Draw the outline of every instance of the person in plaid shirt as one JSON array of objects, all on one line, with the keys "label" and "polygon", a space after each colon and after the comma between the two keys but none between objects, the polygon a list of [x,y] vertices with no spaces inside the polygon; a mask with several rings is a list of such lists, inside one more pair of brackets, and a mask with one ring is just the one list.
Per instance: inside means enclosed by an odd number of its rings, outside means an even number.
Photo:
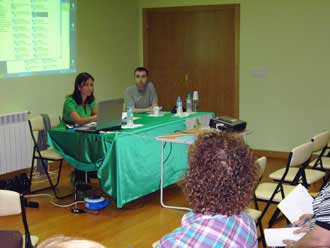
[{"label": "person in plaid shirt", "polygon": [[255,164],[255,157],[252,152],[239,136],[225,132],[211,131],[199,135],[194,145],[191,146],[189,152],[189,167],[186,178],[185,194],[188,201],[192,208],[192,211],[184,215],[182,221],[181,226],[163,237],[156,246],[161,248],[190,247],[214,248],[219,247],[257,247],[257,233],[255,224],[252,218],[244,211],[247,207],[252,196],[254,188],[256,184],[257,172],[257,168]]}]

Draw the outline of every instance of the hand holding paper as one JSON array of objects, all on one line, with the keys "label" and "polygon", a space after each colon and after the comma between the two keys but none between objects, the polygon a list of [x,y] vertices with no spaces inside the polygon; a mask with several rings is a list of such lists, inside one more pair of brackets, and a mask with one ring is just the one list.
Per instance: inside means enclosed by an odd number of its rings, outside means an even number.
[{"label": "hand holding paper", "polygon": [[279,228],[265,229],[265,239],[268,247],[277,247],[286,246],[285,242],[284,244],[283,241],[284,240],[290,240],[297,241],[302,238],[305,234],[306,233],[295,234],[294,232],[300,228],[298,227],[293,227],[289,228]]},{"label": "hand holding paper", "polygon": [[293,227],[297,227],[302,226],[306,224],[306,222],[309,222],[313,216],[312,214],[305,214],[301,216],[300,216],[298,220],[293,222],[292,225]]},{"label": "hand holding paper", "polygon": [[303,237],[309,229],[310,224],[310,220],[313,215],[313,199],[305,187],[300,184],[295,188],[278,204],[278,207],[293,225],[295,227],[285,228],[281,228],[265,229],[265,237],[267,245],[271,247],[286,246],[283,242],[284,240],[297,241]]}]

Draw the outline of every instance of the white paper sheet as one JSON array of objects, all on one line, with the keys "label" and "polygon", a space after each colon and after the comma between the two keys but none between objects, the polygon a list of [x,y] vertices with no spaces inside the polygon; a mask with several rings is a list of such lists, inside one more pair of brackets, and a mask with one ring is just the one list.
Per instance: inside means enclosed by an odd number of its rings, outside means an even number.
[{"label": "white paper sheet", "polygon": [[127,117],[127,112],[122,112],[122,119],[128,118]]},{"label": "white paper sheet", "polygon": [[180,117],[181,118],[188,117],[188,116],[193,114],[194,113],[190,113],[184,112],[180,114],[174,114],[175,117]]},{"label": "white paper sheet", "polygon": [[84,125],[79,125],[79,127],[90,127],[95,126],[98,124],[95,122],[89,122],[91,123],[82,124]]},{"label": "white paper sheet", "polygon": [[164,113],[160,113],[159,115],[151,114],[147,115],[150,117],[160,117],[164,116]]},{"label": "white paper sheet", "polygon": [[212,114],[208,114],[206,115],[201,115],[203,116],[189,118],[185,120],[186,128],[186,129],[190,129],[194,128],[198,126],[200,126],[204,128],[209,127],[209,123],[211,118],[212,118]]},{"label": "white paper sheet", "polygon": [[141,124],[135,124],[132,126],[124,125],[123,124],[122,129],[132,129],[144,126]]},{"label": "white paper sheet", "polygon": [[278,204],[278,207],[281,211],[288,219],[291,223],[298,220],[301,215],[306,214],[313,214],[313,199],[311,195],[310,195],[305,187],[300,184],[295,188]]},{"label": "white paper sheet", "polygon": [[276,228],[266,229],[264,230],[265,238],[267,246],[271,247],[286,246],[283,242],[283,240],[292,240],[296,241],[302,238],[305,234],[306,233],[294,234],[293,232],[298,229],[300,228],[298,227],[294,227],[290,228]]},{"label": "white paper sheet", "polygon": [[[123,121],[127,121],[127,112],[122,112],[122,119]],[[133,120],[137,120],[141,118],[139,117],[134,117],[133,115]]]}]

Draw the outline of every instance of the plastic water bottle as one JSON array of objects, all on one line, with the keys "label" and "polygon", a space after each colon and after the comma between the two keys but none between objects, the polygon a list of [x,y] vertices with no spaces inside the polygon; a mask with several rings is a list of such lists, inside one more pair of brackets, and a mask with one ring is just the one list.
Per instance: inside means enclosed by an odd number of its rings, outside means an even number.
[{"label": "plastic water bottle", "polygon": [[132,103],[128,103],[127,110],[127,125],[128,127],[132,127],[134,126],[134,122],[133,117],[134,119],[133,110],[133,105]]},{"label": "plastic water bottle", "polygon": [[193,103],[192,101],[193,108],[193,112],[198,112],[198,106],[199,108],[198,100],[199,102],[198,95],[198,91],[194,91],[193,94]]},{"label": "plastic water bottle", "polygon": [[181,96],[178,96],[176,104],[177,114],[178,115],[182,115],[183,111],[182,107],[182,103]]},{"label": "plastic water bottle", "polygon": [[188,113],[192,113],[192,101],[190,92],[187,96],[186,103],[186,112]]}]

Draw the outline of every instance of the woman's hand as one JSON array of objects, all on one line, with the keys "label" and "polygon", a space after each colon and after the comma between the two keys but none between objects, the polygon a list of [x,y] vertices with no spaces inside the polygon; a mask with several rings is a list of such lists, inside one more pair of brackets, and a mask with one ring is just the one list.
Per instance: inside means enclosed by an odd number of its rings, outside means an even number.
[{"label": "woman's hand", "polygon": [[91,122],[96,122],[97,120],[97,115],[93,115],[91,118]]},{"label": "woman's hand", "polygon": [[300,228],[294,231],[294,234],[306,233],[309,232],[311,224],[311,220],[313,216],[312,214],[305,214],[301,216],[300,216],[299,220],[296,221],[292,223],[292,227],[300,227]]},{"label": "woman's hand", "polygon": [[97,120],[97,116],[96,114],[89,117],[80,117],[80,115],[76,112],[71,112],[70,115],[70,117],[73,122],[78,125],[82,125],[92,122],[96,122]]},{"label": "woman's hand", "polygon": [[310,231],[311,221],[310,219],[309,221],[308,221],[304,224],[301,226],[302,227],[298,229],[293,232],[294,234],[307,233]]},{"label": "woman's hand", "polygon": [[[301,216],[300,216],[298,220],[292,223],[292,227],[300,227],[300,228],[294,231],[294,234],[306,233],[309,232],[311,223],[311,220],[313,216],[313,214],[305,214]],[[297,242],[298,241],[290,240],[283,240],[283,243],[289,248],[294,248]]]},{"label": "woman's hand", "polygon": [[292,223],[292,227],[297,227],[298,225],[298,227],[303,225],[307,222],[310,222],[311,218],[312,220],[313,214],[305,214],[301,216],[300,216],[298,220]]}]

